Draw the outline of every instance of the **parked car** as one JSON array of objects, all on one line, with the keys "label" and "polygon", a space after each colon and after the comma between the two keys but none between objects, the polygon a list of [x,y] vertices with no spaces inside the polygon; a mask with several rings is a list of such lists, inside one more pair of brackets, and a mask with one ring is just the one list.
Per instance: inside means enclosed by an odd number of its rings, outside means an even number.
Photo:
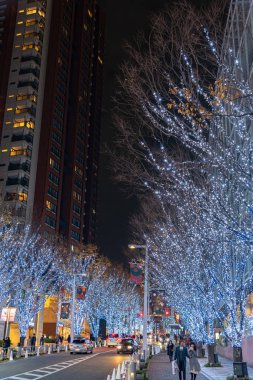
[{"label": "parked car", "polygon": [[117,354],[124,353],[132,354],[138,351],[138,344],[134,339],[130,338],[125,338],[121,340],[117,347]]},{"label": "parked car", "polygon": [[73,342],[70,345],[70,354],[83,353],[83,354],[86,353],[86,354],[91,353],[92,355],[93,351],[93,346],[92,341],[89,340],[82,337],[77,337],[79,338],[74,338]]}]

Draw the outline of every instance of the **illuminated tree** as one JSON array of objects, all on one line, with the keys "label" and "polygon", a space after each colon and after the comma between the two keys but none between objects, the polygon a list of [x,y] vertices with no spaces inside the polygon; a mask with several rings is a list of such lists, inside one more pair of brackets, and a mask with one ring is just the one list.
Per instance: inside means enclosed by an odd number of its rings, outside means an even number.
[{"label": "illuminated tree", "polygon": [[[199,307],[206,300],[212,311],[207,321],[211,326],[215,317],[223,324],[224,332],[234,348],[235,358],[240,359],[245,316],[246,298],[253,287],[253,275],[250,269],[253,261],[252,240],[252,143],[249,129],[252,119],[253,94],[248,83],[240,80],[240,62],[233,58],[234,53],[232,49],[222,52],[215,33],[216,16],[211,21],[183,3],[181,10],[171,9],[154,18],[151,33],[147,41],[141,40],[134,46],[128,46],[130,61],[124,65],[121,83],[122,92],[119,97],[119,112],[115,118],[119,133],[119,142],[127,148],[127,158],[117,153],[118,177],[140,189],[140,194],[147,192],[155,199],[162,214],[163,222],[150,237],[152,244],[159,248],[154,258],[157,273],[163,272],[164,279],[169,276],[175,290],[174,302],[183,313],[188,324],[193,325],[191,315],[193,310],[199,310],[201,325],[205,323]],[[183,298],[184,308],[178,299],[183,296],[177,286],[178,278],[186,292],[190,274],[193,280],[188,295],[194,293],[193,307]],[[194,268],[201,271],[201,276],[197,277]],[[161,269],[166,263],[170,263],[165,271]],[[210,14],[216,9],[212,7]]]}]

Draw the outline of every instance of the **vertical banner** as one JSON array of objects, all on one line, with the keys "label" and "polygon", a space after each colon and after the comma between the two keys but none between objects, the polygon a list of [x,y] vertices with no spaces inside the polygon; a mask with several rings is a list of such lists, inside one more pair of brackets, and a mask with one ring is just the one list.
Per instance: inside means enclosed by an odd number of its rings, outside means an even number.
[{"label": "vertical banner", "polygon": [[150,314],[156,316],[161,316],[165,315],[165,311],[166,307],[165,302],[165,291],[163,290],[152,290],[150,293]]},{"label": "vertical banner", "polygon": [[130,282],[134,283],[138,285],[140,285],[143,281],[143,270],[141,264],[135,263],[130,263]]},{"label": "vertical banner", "polygon": [[69,319],[70,317],[70,303],[68,302],[62,302],[61,304],[60,319]]},{"label": "vertical banner", "polygon": [[85,287],[81,285],[79,286],[77,286],[76,293],[76,299],[79,300],[85,300],[86,294],[86,287]]}]

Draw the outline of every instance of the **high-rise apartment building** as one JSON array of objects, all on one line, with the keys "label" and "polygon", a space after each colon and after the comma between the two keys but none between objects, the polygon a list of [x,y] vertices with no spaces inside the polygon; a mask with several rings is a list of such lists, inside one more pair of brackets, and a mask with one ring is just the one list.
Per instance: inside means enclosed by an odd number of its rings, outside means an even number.
[{"label": "high-rise apartment building", "polygon": [[0,65],[2,73],[0,83],[0,124],[1,136],[0,159],[0,196],[3,202],[9,205],[17,215],[27,223],[32,222],[42,226],[49,234],[60,235],[70,243],[96,242],[96,202],[101,102],[104,34],[104,19],[95,0],[0,0],[0,22],[3,26],[0,30]]}]

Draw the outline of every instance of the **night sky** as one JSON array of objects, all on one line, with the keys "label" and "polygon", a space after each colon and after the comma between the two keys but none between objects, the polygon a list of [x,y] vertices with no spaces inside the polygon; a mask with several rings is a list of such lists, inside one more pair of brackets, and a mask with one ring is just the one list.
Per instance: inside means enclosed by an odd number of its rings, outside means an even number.
[{"label": "night sky", "polygon": [[[165,5],[172,3],[172,0],[101,0],[99,1],[106,16],[106,32],[105,53],[103,105],[102,116],[101,149],[103,152],[103,145],[107,144],[112,147],[114,130],[111,119],[113,104],[112,98],[116,87],[116,76],[119,71],[120,65],[126,58],[124,51],[124,40],[132,41],[138,31],[149,30],[149,20],[152,13],[161,11]],[[99,185],[98,208],[98,244],[100,249],[100,253],[107,256],[113,260],[124,261],[124,250],[128,247],[130,231],[129,224],[129,219],[136,209],[137,205],[135,200],[127,196],[122,189],[123,185],[115,182],[112,175],[110,158],[102,152],[100,160]],[[191,0],[202,5],[207,0]]]}]

